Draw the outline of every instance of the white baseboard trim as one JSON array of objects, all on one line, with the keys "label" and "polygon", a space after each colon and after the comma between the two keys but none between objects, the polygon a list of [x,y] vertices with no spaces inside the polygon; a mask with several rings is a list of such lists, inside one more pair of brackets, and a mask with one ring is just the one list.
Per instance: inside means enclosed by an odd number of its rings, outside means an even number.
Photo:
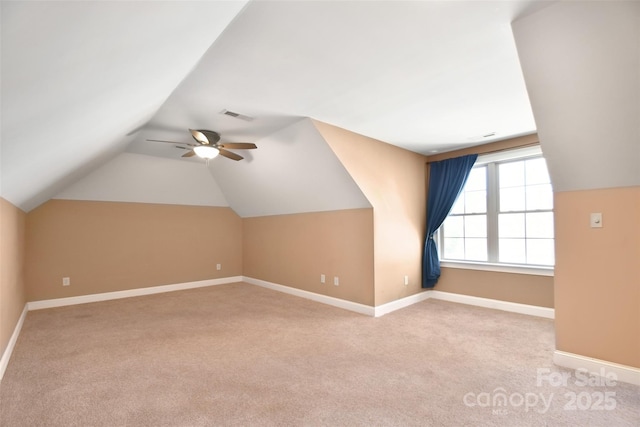
[{"label": "white baseboard trim", "polygon": [[166,285],[102,293],[63,298],[27,302],[28,311],[34,310],[58,307],[117,299],[169,292],[211,286],[238,282],[242,282],[242,276],[234,276],[230,277]]},{"label": "white baseboard trim", "polygon": [[337,298],[319,294],[299,289],[278,284],[262,280],[244,276],[242,280],[246,283],[258,286],[296,296],[344,309],[358,313],[371,316],[375,316],[375,311],[374,307]]},{"label": "white baseboard trim", "polygon": [[640,369],[629,366],[592,358],[571,353],[555,350],[554,352],[553,361],[556,365],[575,370],[586,370],[592,374],[601,376],[610,375],[611,373],[615,374],[615,380],[636,385],[640,385]]},{"label": "white baseboard trim", "polygon": [[28,310],[26,303],[16,325],[12,334],[9,340],[0,360],[0,382],[3,377],[7,367],[21,330]]},{"label": "white baseboard trim", "polygon": [[536,306],[477,297],[438,291],[428,290],[375,307],[365,305],[337,298],[311,292],[254,278],[243,276],[243,281],[247,283],[311,300],[355,312],[375,317],[379,317],[392,312],[431,298],[511,312],[553,319],[554,315],[554,309]]},{"label": "white baseboard trim", "polygon": [[428,290],[396,300],[375,307],[375,317],[380,317],[384,315],[392,312],[431,298],[431,291]]},{"label": "white baseboard trim", "polygon": [[550,308],[510,302],[452,293],[432,290],[429,297],[430,298],[471,305],[511,312],[540,317],[554,319],[555,315],[554,309]]},{"label": "white baseboard trim", "polygon": [[[245,276],[234,276],[230,277],[143,288],[55,299],[28,302],[25,306],[0,361],[0,382],[8,364],[28,311],[147,295],[218,285],[243,282],[311,300],[365,315],[378,317],[431,298],[489,308],[554,319],[554,309],[457,294],[431,290],[425,291],[375,307],[315,293],[266,281]],[[598,370],[603,367],[615,373],[621,381],[640,385],[640,369],[628,367],[559,351],[554,352],[554,364],[576,369],[582,368]]]}]

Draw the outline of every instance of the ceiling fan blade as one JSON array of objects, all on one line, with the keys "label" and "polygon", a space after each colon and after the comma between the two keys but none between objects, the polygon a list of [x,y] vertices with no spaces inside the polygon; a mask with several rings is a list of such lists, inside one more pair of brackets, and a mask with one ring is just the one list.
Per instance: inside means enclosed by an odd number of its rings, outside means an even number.
[{"label": "ceiling fan blade", "polygon": [[222,148],[219,148],[219,154],[223,156],[233,160],[238,161],[243,159],[243,157],[237,154],[226,150]]},{"label": "ceiling fan blade", "polygon": [[255,149],[258,147],[253,143],[236,143],[230,142],[228,143],[218,144],[218,147],[230,149]]},{"label": "ceiling fan blade", "polygon": [[156,142],[168,143],[177,144],[184,144],[179,142],[173,141],[159,140],[151,139],[147,139],[147,141]]},{"label": "ceiling fan blade", "polygon": [[161,140],[147,139],[147,141],[156,142],[169,143],[174,144],[178,144],[190,146],[192,147],[197,145],[188,143],[172,141]]},{"label": "ceiling fan blade", "polygon": [[193,157],[195,154],[196,153],[192,150],[189,151],[181,156],[182,157]]}]

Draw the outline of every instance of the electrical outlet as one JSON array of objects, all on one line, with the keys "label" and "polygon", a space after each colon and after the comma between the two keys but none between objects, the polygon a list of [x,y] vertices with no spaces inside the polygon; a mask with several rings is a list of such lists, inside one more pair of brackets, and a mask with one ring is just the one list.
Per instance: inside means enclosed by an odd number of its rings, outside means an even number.
[{"label": "electrical outlet", "polygon": [[63,277],[62,280],[62,286],[70,286],[70,277]]},{"label": "electrical outlet", "polygon": [[409,285],[409,277],[410,276],[406,275],[404,277],[404,285],[407,286]]},{"label": "electrical outlet", "polygon": [[320,277],[320,283],[324,284],[326,280],[326,278],[324,274],[321,274]]},{"label": "electrical outlet", "polygon": [[338,276],[334,276],[334,284],[335,286],[339,286],[339,278]]},{"label": "electrical outlet", "polygon": [[221,270],[221,264],[216,264],[216,268],[217,270]]}]

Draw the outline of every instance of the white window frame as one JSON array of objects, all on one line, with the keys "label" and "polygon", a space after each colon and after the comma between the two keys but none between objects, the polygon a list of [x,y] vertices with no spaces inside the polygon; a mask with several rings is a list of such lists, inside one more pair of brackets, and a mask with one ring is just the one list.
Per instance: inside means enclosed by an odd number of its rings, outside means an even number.
[{"label": "white window frame", "polygon": [[[497,225],[499,209],[497,189],[498,191],[497,174],[495,170],[498,163],[523,160],[542,156],[541,146],[533,146],[479,155],[474,167],[487,165],[487,210],[486,214],[488,219],[487,228],[487,248],[489,261],[474,261],[445,259],[441,258],[441,267],[513,273],[546,276],[554,276],[554,267],[528,264],[513,264],[497,262],[498,256],[498,223]],[[443,233],[436,232],[436,240],[439,255],[443,253]]]}]

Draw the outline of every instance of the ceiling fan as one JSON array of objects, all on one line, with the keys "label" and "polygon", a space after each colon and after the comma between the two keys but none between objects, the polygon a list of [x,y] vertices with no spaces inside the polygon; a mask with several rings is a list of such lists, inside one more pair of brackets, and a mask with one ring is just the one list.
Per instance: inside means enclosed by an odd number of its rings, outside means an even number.
[{"label": "ceiling fan", "polygon": [[197,144],[169,141],[148,139],[147,141],[177,144],[176,147],[188,151],[180,157],[191,157],[195,155],[208,161],[220,155],[233,160],[238,161],[243,159],[243,157],[226,149],[257,149],[256,145],[252,143],[219,143],[220,139],[220,135],[216,132],[208,130],[200,130],[188,129]]}]

